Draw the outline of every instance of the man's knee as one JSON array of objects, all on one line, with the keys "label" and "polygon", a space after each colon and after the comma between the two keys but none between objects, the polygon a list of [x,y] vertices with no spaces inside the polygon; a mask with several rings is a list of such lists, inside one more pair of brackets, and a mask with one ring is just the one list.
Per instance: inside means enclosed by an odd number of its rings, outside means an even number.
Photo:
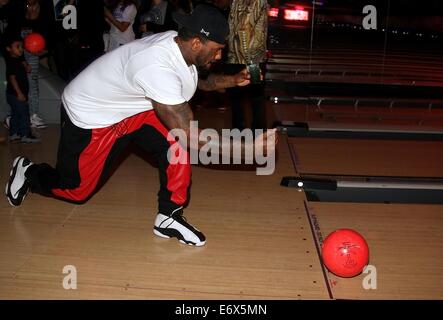
[{"label": "man's knee", "polygon": [[94,191],[95,188],[94,188],[90,186],[84,186],[80,185],[78,188],[72,189],[53,189],[52,192],[54,196],[64,199],[77,204],[82,204],[86,202],[92,195]]}]

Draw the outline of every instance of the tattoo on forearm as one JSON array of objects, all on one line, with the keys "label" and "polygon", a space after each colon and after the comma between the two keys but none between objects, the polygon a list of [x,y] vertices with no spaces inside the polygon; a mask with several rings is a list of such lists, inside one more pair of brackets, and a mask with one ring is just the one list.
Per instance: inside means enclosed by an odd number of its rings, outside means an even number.
[{"label": "tattoo on forearm", "polygon": [[207,88],[207,90],[216,90],[216,81],[215,77],[211,75],[211,76],[207,77],[209,78],[207,79],[205,84]]},{"label": "tattoo on forearm", "polygon": [[[208,141],[199,139],[201,130],[191,130],[191,122],[194,119],[192,110],[187,102],[177,105],[166,105],[155,102],[153,102],[154,109],[158,117],[169,130],[176,129],[180,129],[184,131],[187,137],[187,148],[196,148],[200,149],[208,144]],[[239,147],[241,151],[240,157],[244,154],[247,147],[251,147],[251,145],[247,145],[242,139],[233,139],[233,141],[229,138],[227,139],[222,137],[215,140],[211,140],[209,143],[216,152],[221,156],[223,153],[223,146],[228,146],[232,157],[234,154],[234,149],[238,150]]]},{"label": "tattoo on forearm", "polygon": [[199,82],[198,87],[202,90],[206,91],[210,91],[227,88],[234,86],[233,79],[232,81],[232,76],[229,76],[221,74],[210,74],[206,80],[199,80]]}]

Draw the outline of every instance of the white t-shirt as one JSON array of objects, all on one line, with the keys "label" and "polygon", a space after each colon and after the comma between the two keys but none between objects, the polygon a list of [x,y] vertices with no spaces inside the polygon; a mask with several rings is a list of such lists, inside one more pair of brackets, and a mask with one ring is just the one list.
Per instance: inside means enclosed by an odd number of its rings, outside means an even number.
[{"label": "white t-shirt", "polygon": [[135,4],[131,4],[127,6],[122,11],[122,5],[120,5],[114,10],[113,15],[115,19],[121,22],[126,22],[130,23],[129,27],[123,32],[122,32],[116,27],[112,24],[109,33],[109,41],[110,41],[108,50],[113,50],[121,45],[131,42],[135,39],[135,35],[132,27],[136,17],[137,11]]},{"label": "white t-shirt", "polygon": [[187,65],[177,44],[173,39],[178,33],[172,30],[134,41],[104,55],[93,62],[75,78],[71,81],[62,94],[62,100],[70,119],[76,126],[87,129],[107,127],[136,114],[153,109],[151,100],[168,105],[176,105],[190,100],[194,94],[198,84],[198,75],[196,67]]}]

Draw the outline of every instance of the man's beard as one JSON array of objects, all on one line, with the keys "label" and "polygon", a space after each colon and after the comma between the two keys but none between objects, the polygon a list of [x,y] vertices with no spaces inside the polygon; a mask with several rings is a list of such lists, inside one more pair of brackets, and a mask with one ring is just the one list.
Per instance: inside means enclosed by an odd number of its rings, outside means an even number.
[{"label": "man's beard", "polygon": [[209,75],[212,63],[208,65],[208,64],[198,60],[197,59],[196,64],[197,62],[196,67],[200,76],[205,77],[208,75]]},{"label": "man's beard", "polygon": [[196,66],[199,76],[203,78],[204,80],[210,73],[210,68],[209,68],[202,66]]},{"label": "man's beard", "polygon": [[199,69],[204,69],[209,70],[211,67],[214,61],[207,60],[207,58],[197,58],[196,63],[196,67]]}]

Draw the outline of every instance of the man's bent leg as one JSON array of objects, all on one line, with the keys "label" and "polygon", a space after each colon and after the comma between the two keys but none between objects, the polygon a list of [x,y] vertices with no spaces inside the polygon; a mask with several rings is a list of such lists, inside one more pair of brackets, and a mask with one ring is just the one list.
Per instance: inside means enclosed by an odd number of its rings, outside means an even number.
[{"label": "man's bent leg", "polygon": [[[89,198],[96,188],[103,171],[107,159],[116,141],[122,136],[114,126],[98,129],[83,129],[77,127],[66,118],[62,125],[57,160],[57,164],[55,169],[47,164],[33,164],[27,159],[14,161],[14,165],[6,191],[8,199],[14,205],[18,205],[22,202],[10,197],[15,194],[25,196],[28,189],[34,192],[75,202],[82,202]],[[8,193],[8,188],[13,190]]]},{"label": "man's bent leg", "polygon": [[187,151],[182,149],[181,150],[187,160],[186,163],[179,163],[173,164],[168,161],[168,151],[172,144],[178,143],[174,141],[168,141],[168,131],[153,112],[146,113],[145,123],[138,131],[134,133],[134,140],[142,149],[154,155],[158,163],[160,176],[160,190],[158,194],[159,212],[156,218],[154,226],[154,234],[165,238],[176,237],[183,243],[191,245],[200,246],[204,245],[206,241],[205,236],[197,229],[188,222],[183,216],[183,207],[188,202],[188,198],[191,175],[191,168]]}]

